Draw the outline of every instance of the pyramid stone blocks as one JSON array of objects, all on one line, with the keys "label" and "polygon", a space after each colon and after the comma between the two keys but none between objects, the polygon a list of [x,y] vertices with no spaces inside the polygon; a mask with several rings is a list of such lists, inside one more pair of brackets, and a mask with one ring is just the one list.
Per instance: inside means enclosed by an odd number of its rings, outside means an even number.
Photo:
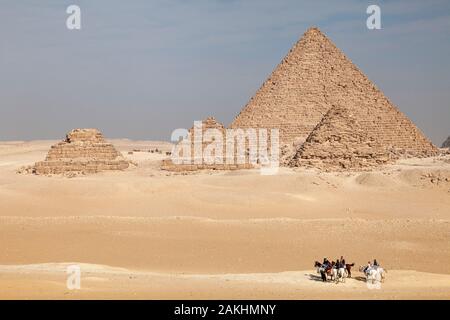
[{"label": "pyramid stone blocks", "polygon": [[311,28],[304,35],[293,47],[287,55],[231,124],[231,128],[280,128],[280,144],[291,146],[306,139],[327,112],[335,105],[347,107],[358,121],[360,126],[372,137],[387,148],[407,156],[425,157],[438,154],[438,150],[407,117],[396,108],[370,80],[317,28]]},{"label": "pyramid stone blocks", "polygon": [[[226,128],[213,117],[209,117],[201,122],[201,128],[197,129],[201,130],[201,136],[194,135],[195,127],[193,127],[188,131],[189,133],[187,142],[190,149],[190,155],[186,157],[189,163],[175,164],[171,159],[163,160],[161,169],[165,170],[179,172],[187,171],[208,170],[227,170],[248,169],[253,167],[247,162],[243,164],[238,164],[235,157],[232,164],[226,162]],[[207,141],[205,133],[211,129],[221,136],[222,140],[222,153],[217,152],[217,154],[215,149],[211,149],[211,156],[214,163],[208,163],[204,157],[205,151],[214,141]],[[196,156],[194,144],[197,142],[200,146],[201,144],[200,154]],[[181,153],[177,156],[183,157],[186,156]],[[172,152],[172,156],[176,155]]]},{"label": "pyramid stone blocks", "polygon": [[310,166],[319,168],[323,170],[362,170],[369,169],[375,166],[387,163],[395,158],[391,151],[387,148],[375,137],[370,135],[354,116],[349,109],[342,107],[332,107],[310,134],[303,145],[299,149],[289,165],[294,166]]},{"label": "pyramid stone blocks", "polygon": [[106,142],[101,132],[95,129],[75,129],[66,135],[66,139],[52,146],[49,151],[45,160],[35,164],[33,168],[34,173],[42,175],[48,174],[83,173],[95,173],[107,170],[123,170],[129,167],[129,162],[124,159],[120,152],[117,151],[112,144]]}]

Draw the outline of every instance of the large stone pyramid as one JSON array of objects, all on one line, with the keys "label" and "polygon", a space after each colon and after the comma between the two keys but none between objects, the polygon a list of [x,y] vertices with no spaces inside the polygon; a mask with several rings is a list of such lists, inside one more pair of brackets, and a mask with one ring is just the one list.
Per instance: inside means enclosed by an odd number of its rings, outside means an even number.
[{"label": "large stone pyramid", "polygon": [[95,129],[75,129],[66,135],[66,139],[52,146],[45,160],[34,165],[32,172],[38,174],[56,174],[79,173],[94,173],[106,170],[123,170],[129,167],[129,162],[124,159],[121,153],[117,151],[111,143],[107,143],[100,132]]},{"label": "large stone pyramid", "polygon": [[346,106],[358,121],[360,126],[372,137],[389,149],[395,149],[399,153],[422,157],[434,155],[439,151],[408,118],[395,107],[371,81],[317,28],[310,28],[294,46],[232,123],[230,128],[280,128],[280,144],[291,146],[297,142],[303,142],[333,105]]},{"label": "large stone pyramid", "polygon": [[338,106],[330,109],[310,134],[303,145],[300,147],[290,164],[292,166],[310,166],[319,168],[323,170],[365,170],[388,162],[395,159],[395,155],[389,150],[375,137],[370,135],[354,116],[348,108]]}]

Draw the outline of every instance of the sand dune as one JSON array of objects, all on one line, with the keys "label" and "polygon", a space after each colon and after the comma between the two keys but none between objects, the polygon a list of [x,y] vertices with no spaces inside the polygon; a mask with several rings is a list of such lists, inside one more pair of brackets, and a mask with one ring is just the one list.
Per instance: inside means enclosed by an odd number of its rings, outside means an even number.
[{"label": "sand dune", "polygon": [[[153,148],[170,151],[170,144],[154,142],[118,140],[113,142],[125,156],[137,164],[122,172],[112,172],[72,178],[25,175],[16,173],[17,168],[43,159],[52,141],[0,143],[0,263],[1,298],[316,298],[425,298],[450,298],[450,163],[440,158],[403,160],[370,173],[321,173],[315,170],[282,168],[277,176],[261,176],[258,170],[227,172],[206,172],[183,175],[159,170],[159,163],[166,155],[147,151]],[[325,256],[334,259],[341,255],[359,266],[376,257],[390,272],[382,290],[369,290],[361,279],[349,280],[346,284],[332,285],[319,282],[311,264]],[[75,262],[82,265],[83,283],[81,291],[70,291],[65,286],[65,265]],[[141,152],[127,153],[138,148]]]},{"label": "sand dune", "polygon": [[[5,288],[0,295],[2,299],[40,298],[49,299],[57,298],[80,299],[112,298],[135,299],[159,299],[163,298],[182,299],[299,299],[303,298],[324,299],[399,299],[412,298],[447,299],[450,293],[450,275],[440,275],[407,270],[390,270],[386,281],[379,286],[368,287],[362,275],[355,275],[342,283],[322,283],[319,276],[312,270],[274,273],[216,274],[201,274],[163,273],[136,271],[91,264],[79,264],[82,271],[80,290],[68,290],[65,285],[66,277],[66,268],[74,263],[0,266],[0,285]],[[15,290],[19,284],[22,290]]]}]

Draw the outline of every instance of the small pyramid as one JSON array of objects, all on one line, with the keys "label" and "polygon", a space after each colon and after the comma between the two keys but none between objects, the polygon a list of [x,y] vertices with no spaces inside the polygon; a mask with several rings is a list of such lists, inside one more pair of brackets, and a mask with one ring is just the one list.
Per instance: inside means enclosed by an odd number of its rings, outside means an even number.
[{"label": "small pyramid", "polygon": [[444,143],[442,144],[442,148],[449,148],[450,150],[450,135],[445,142],[444,140]]},{"label": "small pyramid", "polygon": [[[192,160],[196,159],[195,158],[194,143],[194,139],[203,139],[199,141],[202,145],[202,153],[210,143],[206,141],[205,133],[209,130],[218,130],[222,138],[223,142],[225,138],[225,128],[223,124],[216,121],[215,117],[209,117],[205,119],[201,122],[202,137],[196,137],[194,134],[195,127],[193,126],[189,131],[189,136],[191,140],[191,150]],[[225,144],[223,144],[222,154],[225,154]],[[200,156],[200,160],[202,160],[203,156]],[[222,160],[224,159],[219,159]]]},{"label": "small pyramid", "polygon": [[52,174],[83,173],[95,173],[106,170],[123,170],[129,167],[129,162],[124,159],[121,153],[116,150],[112,144],[106,142],[100,131],[96,129],[75,129],[66,135],[65,140],[53,145],[49,151],[45,160],[36,163],[32,169],[33,173],[41,175]]},{"label": "small pyramid", "polygon": [[320,122],[310,134],[302,146],[300,147],[290,163],[291,166],[310,166],[319,168],[325,170],[330,170],[334,171],[343,169],[348,170],[363,170],[387,163],[396,157],[375,137],[370,135],[358,121],[348,108],[342,107],[332,107],[325,115]]},{"label": "small pyramid", "polygon": [[[208,117],[202,121],[202,129],[204,133],[207,129],[217,129],[224,132],[225,128],[223,124],[218,122],[214,117],[210,116],[211,117]],[[194,127],[190,127],[192,128],[188,131],[191,133],[193,133]]]},{"label": "small pyramid", "polygon": [[[228,164],[226,160],[226,129],[224,125],[219,122],[218,123],[214,117],[208,117],[201,122],[201,130],[202,135],[198,136],[194,134],[196,128],[193,126],[188,132],[187,140],[180,141],[176,146],[181,146],[182,143],[187,143],[190,150],[190,156],[188,156],[189,164],[185,163],[179,164],[173,163],[172,159],[163,160],[161,167],[163,170],[181,172],[186,171],[209,170],[225,170],[248,169],[252,167],[250,164],[238,164],[234,158],[234,164]],[[216,133],[222,138],[223,148],[221,154],[213,148],[211,150],[211,155],[214,162],[209,164],[206,162],[203,156],[206,149],[213,143],[215,136],[207,138],[206,132],[211,129],[216,130]],[[196,158],[194,145],[196,141],[200,144],[201,144],[201,155]],[[182,147],[180,151],[177,155],[181,158],[184,157]],[[174,148],[173,156],[177,153]],[[197,159],[200,163],[196,163]],[[197,141],[195,140],[196,139],[201,139]]]},{"label": "small pyramid", "polygon": [[293,47],[231,124],[231,128],[278,128],[280,132],[280,145],[294,145],[299,141],[304,141],[333,105],[344,105],[351,111],[368,133],[388,148],[396,148],[402,153],[414,156],[429,156],[437,154],[438,150],[407,117],[396,108],[383,94],[318,28],[310,28]]}]

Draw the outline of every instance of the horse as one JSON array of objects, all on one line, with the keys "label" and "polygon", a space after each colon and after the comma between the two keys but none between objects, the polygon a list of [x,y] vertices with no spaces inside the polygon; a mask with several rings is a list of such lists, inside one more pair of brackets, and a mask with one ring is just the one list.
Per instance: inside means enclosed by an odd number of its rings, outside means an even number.
[{"label": "horse", "polygon": [[314,266],[319,274],[319,270],[318,270],[322,265],[323,264],[318,261],[315,261]]},{"label": "horse", "polygon": [[327,281],[327,272],[325,268],[323,266],[322,268],[322,263],[318,262],[320,261],[315,261],[314,266],[316,269],[317,273],[320,273],[323,283]]},{"label": "horse", "polygon": [[377,270],[379,275],[380,275],[380,282],[384,282],[386,277],[387,270],[386,270],[383,268],[379,266],[377,266],[376,269]]},{"label": "horse", "polygon": [[346,276],[349,278],[351,278],[351,269],[355,264],[356,263],[352,263],[350,264],[345,264],[345,268]]},{"label": "horse", "polygon": [[344,268],[335,268],[335,280],[337,284],[341,278],[341,282],[345,283],[346,273],[346,268],[342,267]]},{"label": "horse", "polygon": [[384,282],[386,277],[386,270],[379,266],[368,268],[365,266],[360,266],[359,271],[364,273],[366,277],[366,281],[369,282],[369,281],[373,284],[378,281],[380,282]]},{"label": "horse", "polygon": [[336,273],[332,270],[335,270],[334,266],[335,264],[334,260],[327,268],[325,268],[321,265],[323,264],[318,261],[315,261],[314,266],[316,269],[317,273],[320,273],[321,275],[322,281],[325,282],[327,281],[327,277],[329,276],[331,281],[334,281],[336,278]]}]

